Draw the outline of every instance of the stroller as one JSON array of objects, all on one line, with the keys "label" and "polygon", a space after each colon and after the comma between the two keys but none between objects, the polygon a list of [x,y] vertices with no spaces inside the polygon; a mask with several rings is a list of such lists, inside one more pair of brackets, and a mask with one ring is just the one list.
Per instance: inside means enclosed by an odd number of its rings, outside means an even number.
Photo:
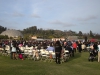
[{"label": "stroller", "polygon": [[68,50],[64,50],[66,51],[63,53],[63,58],[65,62],[69,59],[70,55]]},{"label": "stroller", "polygon": [[96,57],[95,56],[94,50],[90,50],[89,52],[89,56],[88,61],[92,61],[93,62]]}]

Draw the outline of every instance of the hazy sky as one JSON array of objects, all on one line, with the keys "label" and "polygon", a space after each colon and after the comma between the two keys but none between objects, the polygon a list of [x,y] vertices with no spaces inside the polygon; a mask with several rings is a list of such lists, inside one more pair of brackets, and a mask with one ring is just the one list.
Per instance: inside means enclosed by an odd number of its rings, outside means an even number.
[{"label": "hazy sky", "polygon": [[37,26],[37,28],[50,29],[55,29],[64,31],[65,30],[70,30],[78,32],[81,31],[84,33],[90,32],[90,30],[95,33],[100,33],[100,0],[0,0],[0,25],[11,29],[20,29],[20,30],[24,29],[28,27],[35,26]]}]

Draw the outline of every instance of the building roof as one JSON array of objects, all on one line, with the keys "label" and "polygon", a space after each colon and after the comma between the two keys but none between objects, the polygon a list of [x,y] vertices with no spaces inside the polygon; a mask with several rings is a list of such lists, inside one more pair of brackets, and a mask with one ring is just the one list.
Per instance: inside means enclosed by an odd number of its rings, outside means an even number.
[{"label": "building roof", "polygon": [[68,38],[66,39],[71,40],[77,40],[78,38],[78,36],[68,36]]},{"label": "building roof", "polygon": [[8,35],[8,37],[16,37],[20,36],[23,37],[22,33],[20,31],[16,30],[8,30],[4,31],[0,34],[3,35]]}]

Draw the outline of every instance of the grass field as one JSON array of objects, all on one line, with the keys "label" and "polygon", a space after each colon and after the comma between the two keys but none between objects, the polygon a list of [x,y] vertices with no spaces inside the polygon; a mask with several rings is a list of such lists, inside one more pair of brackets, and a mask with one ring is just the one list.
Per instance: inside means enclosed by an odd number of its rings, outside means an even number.
[{"label": "grass field", "polygon": [[67,62],[61,64],[57,64],[54,62],[49,63],[51,62],[36,61],[30,60],[29,59],[23,60],[11,60],[10,57],[0,55],[0,75],[100,75],[100,63],[96,62],[98,61],[90,62],[87,60],[89,55],[89,53],[88,52],[84,52],[80,53],[76,52],[78,53],[75,53],[75,57],[71,57]]}]

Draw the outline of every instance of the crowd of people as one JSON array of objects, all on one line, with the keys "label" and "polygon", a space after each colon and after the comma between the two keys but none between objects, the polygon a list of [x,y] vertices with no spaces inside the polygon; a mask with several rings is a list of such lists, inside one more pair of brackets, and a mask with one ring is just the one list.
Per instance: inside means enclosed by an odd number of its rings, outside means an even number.
[{"label": "crowd of people", "polygon": [[[79,40],[78,41],[72,40],[74,41],[64,40],[57,40],[53,41],[47,40],[43,41],[29,40],[28,41],[24,40],[9,40],[11,41],[7,40],[0,40],[0,48],[3,48],[3,50],[1,50],[0,51],[3,51],[5,54],[6,50],[5,48],[7,44],[10,48],[11,54],[11,59],[17,59],[19,58],[15,56],[18,54],[24,53],[20,48],[21,46],[26,47],[26,46],[34,48],[32,49],[35,50],[40,50],[41,48],[47,50],[47,51],[51,51],[55,53],[55,62],[58,64],[62,63],[61,62],[60,57],[61,59],[63,52],[64,54],[64,50],[68,50],[69,52],[70,57],[74,57],[76,52],[78,51],[80,53],[83,51],[89,51],[93,53],[89,55],[91,56],[98,57],[98,62],[100,62],[100,43],[99,41],[95,42],[88,41],[84,42]],[[25,59],[21,56],[19,57],[22,57],[22,60]],[[37,52],[38,51],[35,51],[35,55]],[[38,54],[37,55],[38,57]]]}]

